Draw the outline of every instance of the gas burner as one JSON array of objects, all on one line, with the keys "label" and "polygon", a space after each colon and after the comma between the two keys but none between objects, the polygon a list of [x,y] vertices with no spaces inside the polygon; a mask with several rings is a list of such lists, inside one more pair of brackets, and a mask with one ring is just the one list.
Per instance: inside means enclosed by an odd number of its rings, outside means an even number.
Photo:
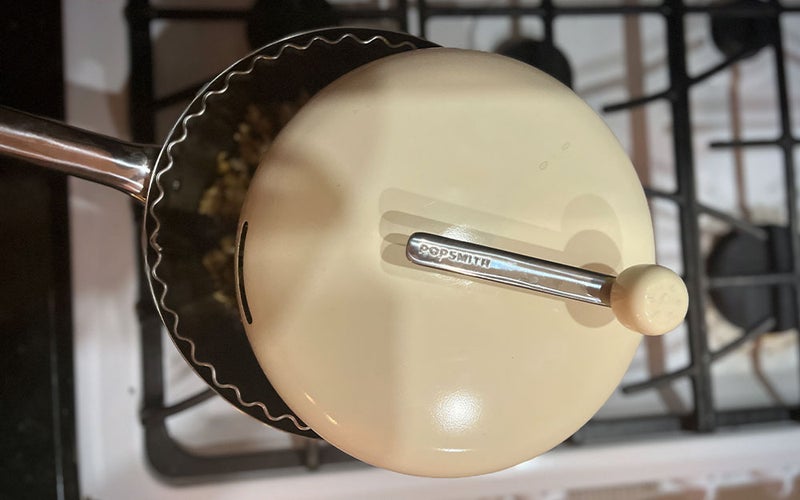
[{"label": "gas burner", "polygon": [[[765,321],[774,321],[773,331],[784,331],[797,326],[792,285],[757,284],[759,276],[790,273],[792,268],[792,256],[789,239],[790,235],[788,228],[780,226],[757,226],[758,233],[734,230],[720,238],[713,247],[708,260],[708,273],[712,285],[711,298],[721,315],[734,325],[747,329]],[[734,286],[716,287],[728,281],[749,281],[755,284],[748,286],[740,286],[733,283],[727,283]]]},{"label": "gas burner", "polygon": [[247,36],[248,42],[252,48],[257,48],[294,33],[319,28],[339,25],[339,19],[330,4],[325,0],[257,0],[247,16]]},{"label": "gas burner", "polygon": [[[742,17],[713,13],[710,16],[712,37],[715,45],[723,54],[730,58],[738,56],[743,52],[748,57],[754,55],[761,49],[770,43],[776,31],[776,19],[766,16],[760,17],[756,16]],[[727,0],[720,2],[714,2],[715,5],[724,5],[732,7],[746,7],[756,9],[767,9],[769,5],[759,0]]]},{"label": "gas burner", "polygon": [[569,87],[572,88],[572,70],[569,62],[564,54],[551,43],[527,38],[513,38],[501,43],[495,51],[501,54],[531,65],[547,73]]}]

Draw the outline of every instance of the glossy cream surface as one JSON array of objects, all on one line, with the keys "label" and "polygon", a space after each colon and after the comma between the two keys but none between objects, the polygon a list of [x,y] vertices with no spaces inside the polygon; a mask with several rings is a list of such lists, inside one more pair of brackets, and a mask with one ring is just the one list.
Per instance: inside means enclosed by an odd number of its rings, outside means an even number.
[{"label": "glossy cream surface", "polygon": [[366,462],[405,473],[434,476],[462,476],[489,472],[512,466],[546,451],[572,434],[601,406],[619,382],[641,338],[616,321],[610,309],[417,267],[406,260],[404,244],[411,233],[424,231],[613,274],[633,265],[654,262],[653,237],[647,203],[629,160],[603,122],[567,88],[527,65],[496,55],[453,49],[425,49],[386,58],[351,72],[318,94],[286,127],[267,154],[250,188],[241,219],[249,224],[242,266],[247,300],[253,320],[245,329],[266,376],[293,410],[328,442]]}]

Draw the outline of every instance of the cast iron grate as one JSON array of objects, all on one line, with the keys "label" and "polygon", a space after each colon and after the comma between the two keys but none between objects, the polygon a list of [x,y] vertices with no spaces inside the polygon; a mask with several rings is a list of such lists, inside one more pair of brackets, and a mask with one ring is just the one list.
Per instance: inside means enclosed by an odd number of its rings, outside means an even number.
[{"label": "cast iron grate", "polygon": [[[660,4],[580,5],[557,5],[551,0],[541,0],[537,5],[501,4],[489,1],[468,6],[440,2],[396,0],[389,8],[375,8],[374,4],[352,3],[306,17],[291,11],[293,5],[318,6],[324,2],[257,1],[252,9],[163,8],[150,5],[149,0],[130,0],[126,9],[132,66],[130,92],[131,126],[135,141],[156,142],[156,112],[193,96],[201,85],[192,85],[166,96],[155,96],[151,27],[154,20],[187,21],[228,21],[233,19],[254,24],[253,16],[275,16],[284,8],[292,31],[320,26],[328,22],[393,22],[397,30],[412,30],[425,37],[432,19],[469,16],[536,17],[543,23],[544,35],[540,43],[551,53],[554,46],[554,20],[569,16],[660,16],[665,21],[669,86],[661,91],[603,107],[606,114],[642,106],[655,101],[667,101],[672,115],[676,189],[669,191],[646,188],[647,197],[668,201],[678,207],[684,277],[692,298],[687,318],[690,359],[688,366],[622,387],[623,394],[658,389],[684,377],[691,381],[693,405],[689,413],[636,418],[594,419],[572,437],[571,443],[667,432],[710,432],[721,427],[800,419],[800,407],[783,405],[722,411],[714,407],[711,371],[712,363],[774,328],[777,320],[768,314],[742,330],[739,337],[719,349],[710,349],[705,312],[711,290],[759,286],[791,287],[790,312],[795,325],[800,325],[800,222],[797,209],[794,149],[800,141],[792,135],[789,98],[780,17],[788,13],[800,13],[800,6],[786,6],[777,0],[735,0],[688,6],[681,0],[665,0]],[[790,270],[710,277],[701,247],[699,217],[704,214],[728,224],[734,232],[762,234],[763,229],[744,220],[701,203],[697,197],[689,89],[766,47],[773,49],[779,111],[779,136],[748,140],[717,140],[710,145],[714,148],[775,148],[780,152],[784,178]],[[141,276],[139,317],[141,324],[143,379],[142,421],[145,429],[147,455],[155,469],[168,478],[184,481],[212,480],[234,472],[300,467],[315,468],[322,464],[353,460],[332,448],[311,445],[303,452],[292,449],[245,454],[200,456],[188,452],[168,434],[166,419],[216,395],[209,389],[171,406],[165,404],[161,321],[152,303],[146,278]],[[697,13],[709,16],[714,40],[726,59],[694,76],[688,73],[684,18]],[[250,29],[251,43],[286,34],[277,32],[255,33]]]}]

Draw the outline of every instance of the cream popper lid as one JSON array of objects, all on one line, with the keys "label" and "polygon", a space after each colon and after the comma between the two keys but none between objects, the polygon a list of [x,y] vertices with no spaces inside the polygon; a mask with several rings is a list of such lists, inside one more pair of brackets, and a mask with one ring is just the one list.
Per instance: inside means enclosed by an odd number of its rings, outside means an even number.
[{"label": "cream popper lid", "polygon": [[644,333],[661,334],[679,324],[687,310],[686,288],[678,276],[654,264],[654,243],[647,201],[629,159],[602,120],[569,89],[533,67],[498,55],[455,49],[426,49],[392,56],[369,64],[342,77],[313,98],[282,131],[265,156],[249,188],[240,223],[240,298],[247,335],[265,374],[287,404],[325,440],[366,463],[409,474],[450,477],[480,474],[507,468],[545,452],[577,431],[601,406],[620,381]]}]

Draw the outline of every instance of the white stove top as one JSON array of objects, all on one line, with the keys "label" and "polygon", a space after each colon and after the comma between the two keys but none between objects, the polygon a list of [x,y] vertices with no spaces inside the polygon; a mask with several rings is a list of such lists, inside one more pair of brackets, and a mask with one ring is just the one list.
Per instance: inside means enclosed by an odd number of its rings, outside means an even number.
[{"label": "white stove top", "polygon": [[[800,428],[788,426],[706,436],[694,435],[603,446],[563,447],[509,471],[462,480],[434,480],[415,478],[355,465],[326,466],[319,472],[294,471],[289,475],[271,472],[198,486],[173,486],[161,481],[147,467],[138,413],[141,399],[140,345],[135,304],[137,293],[136,233],[129,199],[115,191],[72,178],[70,199],[75,319],[75,355],[80,479],[83,496],[94,499],[149,498],[317,498],[321,497],[464,498],[525,494],[535,498],[561,498],[565,489],[660,481],[663,489],[690,488],[763,476],[783,481],[800,472]],[[68,118],[71,123],[119,137],[127,136],[127,26],[123,17],[124,0],[63,2]],[[556,41],[572,62],[575,90],[595,108],[629,98],[622,16],[605,18],[577,17],[557,20]],[[155,25],[156,46],[172,57],[155,57],[156,87],[159,94],[206,79],[248,51],[242,22],[221,23],[187,22]],[[725,71],[692,90],[695,151],[701,202],[735,214],[741,211],[732,169],[732,151],[708,149],[709,141],[731,138],[730,97],[733,73]],[[302,446],[302,440],[265,426],[238,412],[220,398],[213,398],[167,421],[172,436],[189,450],[201,454]],[[777,136],[776,100],[771,51],[765,50],[738,66],[738,79],[743,137],[759,138]],[[714,365],[716,406],[721,409],[776,404],[767,386],[753,373],[753,344],[747,344]],[[786,222],[775,194],[782,192],[779,152],[764,148],[745,153],[747,202],[754,222],[778,224]],[[783,334],[762,337],[757,355],[770,386],[788,403],[800,401],[797,335]],[[652,186],[667,189],[674,186],[671,127],[668,105],[660,102],[645,107],[647,148],[638,163],[646,163]],[[450,18],[432,20],[427,35],[441,45],[491,50],[510,33],[510,23],[502,19]],[[671,385],[677,403],[652,390],[630,395],[615,393],[598,416],[645,415],[691,406],[691,387],[684,377]],[[645,76],[641,83],[647,93],[667,87],[663,19],[645,15],[640,27]],[[168,402],[177,401],[206,387],[165,336],[165,372]],[[659,261],[680,271],[676,212],[668,203],[653,203]],[[687,18],[690,72],[697,73],[723,59],[711,42],[706,16],[700,15]],[[800,127],[800,17],[783,18],[793,100],[796,134]],[[689,362],[685,328],[664,336],[665,370],[680,369]],[[627,150],[638,148],[628,111],[605,116]],[[712,310],[708,313],[712,349],[731,341],[739,332]],[[648,379],[648,351],[643,344],[622,384]],[[183,107],[182,103],[159,116],[160,133],[165,133]],[[707,245],[726,228],[713,220],[702,220]],[[519,31],[535,38],[543,33],[540,22],[521,21]],[[214,5],[215,1],[171,2],[174,7]],[[215,3],[226,8],[251,3],[244,1]]]}]

